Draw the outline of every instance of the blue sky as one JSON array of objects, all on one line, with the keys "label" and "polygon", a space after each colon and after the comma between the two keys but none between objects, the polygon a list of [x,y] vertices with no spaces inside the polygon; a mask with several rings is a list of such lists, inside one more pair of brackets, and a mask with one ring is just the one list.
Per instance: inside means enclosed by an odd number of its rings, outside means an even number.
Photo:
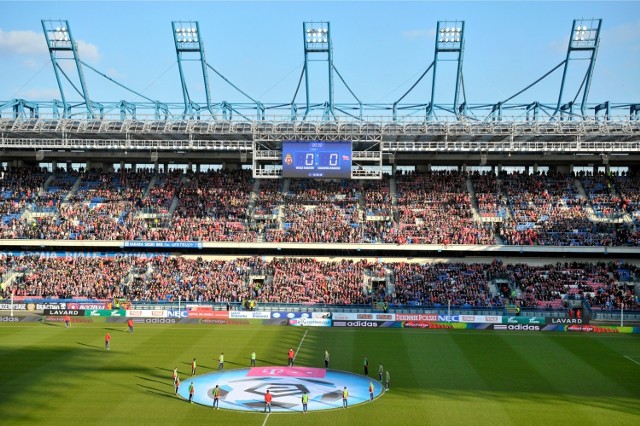
[{"label": "blue sky", "polygon": [[[41,19],[68,19],[85,61],[149,97],[167,102],[181,102],[182,96],[170,22],[179,19],[199,21],[208,62],[250,95],[266,103],[291,101],[303,64],[302,21],[331,21],[335,66],[363,102],[392,103],[404,93],[433,60],[435,26],[438,20],[464,19],[466,28],[464,71],[467,100],[471,103],[493,103],[504,100],[564,60],[573,18],[603,18],[603,28],[589,101],[640,102],[640,2],[585,1],[565,2],[483,2],[380,1],[322,2],[225,1],[177,2],[0,2],[0,100],[19,98],[34,100],[60,98],[42,32]],[[86,69],[91,99],[99,101],[140,100]],[[521,102],[539,101],[555,103],[562,73],[557,70],[549,79],[514,100]],[[438,74],[436,101],[451,103],[453,96],[453,63],[443,63]],[[312,101],[321,102],[327,99],[325,63],[314,63],[312,67]],[[247,100],[210,72],[213,101],[243,102]],[[196,100],[204,100],[200,70],[194,62],[186,66],[190,91]],[[430,95],[430,73],[427,78],[407,97],[407,101],[427,101]],[[569,91],[576,92],[586,61],[571,62]],[[353,100],[341,83],[336,82],[335,102],[349,102]],[[305,100],[301,93],[296,100]]]}]

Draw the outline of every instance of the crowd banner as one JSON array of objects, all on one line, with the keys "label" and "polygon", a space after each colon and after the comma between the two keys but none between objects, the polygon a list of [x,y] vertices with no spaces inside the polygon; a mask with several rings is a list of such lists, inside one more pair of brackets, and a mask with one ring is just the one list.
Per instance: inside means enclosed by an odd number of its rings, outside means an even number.
[{"label": "crowd banner", "polygon": [[163,241],[139,241],[135,240],[133,241],[124,241],[123,247],[128,248],[163,248],[198,249],[202,249],[204,243],[196,241],[183,241],[179,242]]}]

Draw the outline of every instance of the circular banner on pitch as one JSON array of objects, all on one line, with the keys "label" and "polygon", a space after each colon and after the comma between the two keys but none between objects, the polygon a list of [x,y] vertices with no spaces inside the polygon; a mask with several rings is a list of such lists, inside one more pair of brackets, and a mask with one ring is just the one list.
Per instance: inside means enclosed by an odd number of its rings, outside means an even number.
[{"label": "circular banner on pitch", "polygon": [[318,368],[269,366],[222,371],[184,379],[181,384],[178,394],[188,400],[190,383],[194,385],[193,403],[213,407],[213,390],[217,384],[220,390],[218,408],[243,411],[265,411],[264,396],[268,389],[272,395],[271,412],[302,412],[301,398],[304,392],[309,394],[308,410],[313,411],[343,408],[342,393],[346,385],[348,392],[348,406],[370,402],[369,383],[374,385],[374,399],[382,394],[383,388],[381,383],[368,377],[348,372]]}]

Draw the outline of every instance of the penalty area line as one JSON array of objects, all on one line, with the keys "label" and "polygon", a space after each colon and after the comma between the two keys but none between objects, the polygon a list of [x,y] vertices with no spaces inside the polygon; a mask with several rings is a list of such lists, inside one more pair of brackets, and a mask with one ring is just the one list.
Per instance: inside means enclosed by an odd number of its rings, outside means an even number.
[{"label": "penalty area line", "polygon": [[269,417],[271,413],[268,413],[266,417],[265,418],[264,422],[263,422],[262,426],[265,426]]},{"label": "penalty area line", "polygon": [[634,363],[638,365],[640,365],[640,362],[637,361],[630,357],[631,356],[625,355],[624,357],[628,359]]}]

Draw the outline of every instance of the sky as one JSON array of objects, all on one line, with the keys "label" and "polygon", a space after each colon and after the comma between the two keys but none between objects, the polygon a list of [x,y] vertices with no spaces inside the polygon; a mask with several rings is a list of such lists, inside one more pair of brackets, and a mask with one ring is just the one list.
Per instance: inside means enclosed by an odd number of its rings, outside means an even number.
[{"label": "sky", "polygon": [[[84,61],[129,87],[151,98],[166,102],[183,102],[171,24],[175,20],[195,20],[199,23],[208,63],[249,95],[265,103],[287,103],[292,100],[304,62],[302,23],[306,21],[327,21],[331,23],[334,65],[358,98],[365,103],[393,103],[404,94],[433,61],[436,22],[440,20],[464,20],[466,34],[463,69],[466,100],[471,104],[500,102],[522,89],[565,59],[573,18],[599,18],[603,19],[600,45],[589,98],[590,103],[609,101],[616,103],[640,102],[640,1],[495,1],[446,1],[347,1],[335,2],[313,1],[212,1],[178,2],[165,1],[121,2],[94,1],[50,2],[0,1],[0,103],[16,98],[31,100],[51,100],[60,96],[42,30],[41,19],[67,19],[79,47],[79,54]],[[143,101],[139,97],[121,89],[88,69],[84,70],[91,99],[97,101]],[[557,102],[562,73],[560,69],[542,82],[516,98],[516,102]],[[455,62],[438,62],[436,102],[452,103],[455,78]],[[328,101],[327,62],[315,61],[310,64],[311,102]],[[246,98],[209,70],[212,101],[247,102]],[[205,99],[201,71],[196,61],[185,64],[188,88],[197,102]],[[569,65],[566,101],[573,97],[585,72],[587,61],[576,60]],[[403,101],[409,102],[428,102],[431,92],[431,71]],[[354,98],[335,75],[335,102],[353,103]],[[75,75],[69,60],[63,65],[70,75]],[[304,83],[296,100],[304,103]],[[64,86],[69,97],[74,98],[71,87]]]}]

